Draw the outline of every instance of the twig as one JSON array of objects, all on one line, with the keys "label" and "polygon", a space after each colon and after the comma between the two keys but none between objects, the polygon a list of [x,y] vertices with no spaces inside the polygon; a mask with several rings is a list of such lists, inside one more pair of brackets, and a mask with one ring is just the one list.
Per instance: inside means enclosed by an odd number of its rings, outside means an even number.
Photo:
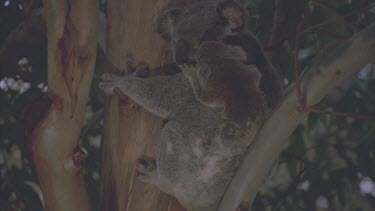
[{"label": "twig", "polygon": [[25,18],[29,17],[31,13],[34,6],[34,0],[19,0],[19,4],[20,4],[22,8],[22,12]]},{"label": "twig", "polygon": [[306,107],[305,110],[309,112],[321,114],[333,115],[334,116],[345,117],[357,119],[364,120],[375,120],[375,115],[364,115],[341,112],[327,111],[317,109],[313,107]]},{"label": "twig", "polygon": [[340,15],[335,9],[328,6],[324,4],[319,2],[319,0],[313,0],[312,3],[313,4],[328,11],[333,13],[347,26],[351,29],[351,31],[355,33],[358,32],[358,29],[353,25],[346,20],[344,16]]},{"label": "twig", "polygon": [[[341,16],[341,17],[346,18],[359,13],[360,12],[370,7],[372,5],[365,0],[365,3],[362,4],[365,5],[361,7],[354,10],[353,11]],[[320,28],[325,25],[335,20],[335,18],[331,18],[323,22],[309,27],[304,30],[304,32],[307,32],[317,28]]]},{"label": "twig", "polygon": [[[303,34],[311,31],[316,28],[320,28],[327,23],[333,19],[324,22],[308,28],[303,30],[301,30],[306,20],[307,11],[305,11],[301,20],[297,26],[296,31],[296,36],[294,46],[294,63],[296,83],[297,95],[298,102],[297,109],[299,111],[306,111],[316,113],[331,115],[336,116],[347,117],[364,120],[371,120],[375,119],[375,115],[358,115],[349,113],[325,111],[317,109],[312,106],[307,106],[301,90],[300,83],[299,62],[298,58],[299,50],[299,45]],[[316,0],[312,3],[322,8],[332,11],[339,16],[344,23],[351,28],[354,33],[358,30],[345,20],[345,16],[346,17],[350,15],[357,14],[352,12],[344,16],[339,15],[336,10],[325,5],[321,3]],[[342,38],[347,39],[347,37],[339,37]],[[329,33],[329,31],[325,30],[326,33]],[[331,35],[338,36],[333,34]]]},{"label": "twig", "polygon": [[310,31],[304,30],[304,32],[309,33],[315,33],[313,32],[317,33],[319,31],[324,33],[328,35],[337,39],[344,40],[350,39],[352,35],[344,35],[336,34],[326,29],[322,28],[319,28],[315,30],[308,30]]},{"label": "twig", "polygon": [[304,108],[306,103],[304,101],[302,95],[300,86],[300,82],[299,63],[298,57],[299,51],[299,46],[302,34],[305,33],[301,30],[306,20],[306,16],[308,12],[307,8],[306,8],[302,18],[300,22],[298,24],[296,30],[296,36],[294,46],[294,60],[295,76],[296,80],[297,96],[298,101],[297,110],[302,111]]}]

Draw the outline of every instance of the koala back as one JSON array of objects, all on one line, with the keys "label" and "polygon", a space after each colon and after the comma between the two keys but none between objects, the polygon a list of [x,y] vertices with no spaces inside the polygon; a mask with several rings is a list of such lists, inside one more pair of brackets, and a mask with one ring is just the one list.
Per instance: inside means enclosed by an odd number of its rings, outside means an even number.
[{"label": "koala back", "polygon": [[239,127],[252,134],[257,131],[255,125],[259,125],[267,116],[268,108],[264,94],[259,87],[261,75],[258,69],[255,65],[247,65],[243,62],[246,60],[246,53],[240,48],[226,45],[216,41],[206,41],[201,44],[197,52],[196,57],[197,64],[196,65],[196,80],[200,81],[199,88],[197,88],[197,83],[192,83],[196,98],[204,104],[211,107],[218,107],[223,108],[223,119],[233,121]]},{"label": "koala back", "polygon": [[[233,1],[229,0],[204,0],[202,1],[191,1],[185,4],[175,4],[165,9],[159,17],[157,25],[158,31],[171,45],[175,61],[179,65],[196,63],[196,57],[197,51],[202,51],[201,44],[208,41],[216,41],[226,45],[241,48],[244,53],[231,57],[234,59],[241,59],[245,65],[255,65],[261,75],[260,80],[260,88],[264,93],[267,100],[267,104],[270,108],[274,108],[281,99],[282,91],[282,86],[277,72],[271,63],[266,57],[262,47],[257,38],[249,31],[245,29],[246,17],[246,13],[240,5]],[[225,55],[216,51],[215,56]],[[242,59],[244,55],[247,59]]]}]

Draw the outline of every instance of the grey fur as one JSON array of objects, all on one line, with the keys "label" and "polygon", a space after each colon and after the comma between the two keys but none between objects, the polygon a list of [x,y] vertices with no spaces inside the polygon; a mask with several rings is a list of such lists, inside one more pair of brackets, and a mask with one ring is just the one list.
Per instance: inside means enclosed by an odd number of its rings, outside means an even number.
[{"label": "grey fur", "polygon": [[205,106],[196,100],[189,82],[181,72],[170,76],[154,76],[147,78],[143,78],[131,76],[119,76],[104,74],[100,86],[107,94],[113,94],[113,90],[117,87],[138,104],[158,116],[169,120],[161,131],[160,139],[157,143],[156,160],[156,167],[151,159],[141,159],[138,165],[138,178],[143,181],[151,183],[155,185],[164,192],[174,195],[184,207],[190,210],[202,209],[210,211],[219,200],[240,162],[240,156],[246,148],[239,145],[223,146],[224,140],[220,136],[221,110]]},{"label": "grey fur", "polygon": [[[262,47],[256,37],[249,31],[245,27],[246,13],[240,5],[230,0],[204,0],[179,7],[175,5],[165,10],[159,17],[157,23],[158,30],[162,37],[169,41],[173,52],[175,62],[183,69],[187,67],[191,70],[193,67],[202,69],[202,64],[197,65],[198,60],[203,57],[198,56],[201,46],[206,42],[216,42],[227,46],[227,48],[236,49],[231,53],[236,53],[242,63],[242,67],[237,66],[231,69],[244,69],[250,65],[257,68],[260,75],[259,88],[266,96],[267,106],[271,109],[275,108],[281,99],[282,89],[278,74],[273,66],[266,57]],[[223,54],[222,57],[228,58],[228,54]],[[234,57],[229,55],[229,59]]]},{"label": "grey fur", "polygon": [[259,43],[255,37],[244,29],[244,10],[232,1],[201,0],[188,5],[168,7],[157,19],[157,29],[165,39],[170,41],[176,64],[182,69],[183,73],[177,73],[179,68],[173,64],[159,68],[157,72],[175,73],[173,75],[153,76],[142,78],[133,75],[117,76],[106,74],[102,76],[101,88],[108,94],[113,94],[113,90],[117,87],[126,95],[143,107],[156,115],[169,120],[162,129],[156,150],[156,161],[149,158],[140,159],[137,167],[139,180],[157,185],[159,189],[176,197],[181,204],[189,210],[214,210],[239,165],[242,156],[267,114],[278,102],[281,90],[277,83],[277,76],[272,66],[267,60]]},{"label": "grey fur", "polygon": [[[272,65],[265,56],[262,48],[255,36],[245,29],[245,12],[242,7],[233,1],[219,1],[205,0],[186,6],[170,8],[165,11],[159,19],[159,33],[170,42],[176,64],[181,68],[191,84],[196,98],[202,103],[210,107],[223,109],[222,119],[227,120],[221,127],[222,136],[228,137],[232,136],[232,140],[242,139],[244,134],[251,140],[267,116],[280,100],[281,94],[281,85],[278,80],[278,76]],[[231,131],[238,131],[235,135]]]}]

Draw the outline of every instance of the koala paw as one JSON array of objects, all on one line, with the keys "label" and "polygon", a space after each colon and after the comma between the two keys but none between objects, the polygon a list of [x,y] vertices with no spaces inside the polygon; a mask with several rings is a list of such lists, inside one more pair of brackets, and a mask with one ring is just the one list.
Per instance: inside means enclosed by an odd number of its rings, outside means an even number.
[{"label": "koala paw", "polygon": [[233,122],[228,121],[221,124],[220,129],[220,135],[225,145],[230,145],[234,144],[233,142],[237,141],[244,137],[245,134],[244,133],[238,125]]},{"label": "koala paw", "polygon": [[113,92],[116,87],[118,87],[118,84],[121,79],[121,76],[113,75],[114,74],[110,74],[106,73],[108,74],[103,74],[101,78],[102,80],[103,81],[99,83],[100,90],[101,88],[105,93],[109,95],[113,95],[115,93]]},{"label": "koala paw", "polygon": [[147,182],[151,183],[152,180],[157,177],[157,171],[156,162],[154,158],[143,156],[142,158],[138,159],[136,166],[137,174],[137,179],[143,182]]},{"label": "koala paw", "polygon": [[187,63],[186,63],[179,65],[179,66],[183,72],[185,76],[194,76],[197,70],[197,68],[195,64]]},{"label": "koala paw", "polygon": [[144,62],[141,62],[135,69],[135,76],[137,77],[146,78],[150,76],[150,69],[148,64]]},{"label": "koala paw", "polygon": [[246,202],[243,201],[243,203],[242,201],[236,210],[237,211],[249,211],[250,209],[250,205]]},{"label": "koala paw", "polygon": [[247,60],[247,53],[241,47],[237,46],[226,46],[226,57],[232,59],[241,61],[246,62]]},{"label": "koala paw", "polygon": [[202,148],[203,146],[204,151],[211,152],[217,151],[219,148],[219,146],[217,142],[211,139],[209,140],[207,140],[202,143]]},{"label": "koala paw", "polygon": [[126,68],[128,71],[125,73],[130,73],[134,72],[134,60],[131,54],[127,54],[125,58],[125,62]]}]

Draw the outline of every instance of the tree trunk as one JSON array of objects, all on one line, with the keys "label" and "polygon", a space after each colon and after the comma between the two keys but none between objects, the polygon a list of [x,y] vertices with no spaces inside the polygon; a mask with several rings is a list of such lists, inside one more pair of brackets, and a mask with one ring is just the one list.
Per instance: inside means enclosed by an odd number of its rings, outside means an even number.
[{"label": "tree trunk", "polygon": [[46,209],[55,211],[78,210],[84,211],[91,210],[82,173],[81,161],[85,157],[83,153],[77,149],[80,133],[82,126],[96,58],[96,22],[98,7],[97,1],[81,0],[77,1],[61,0],[47,0],[43,2],[47,25],[48,49],[48,90],[45,97],[34,103],[26,113],[26,131],[41,188]]},{"label": "tree trunk", "polygon": [[[44,199],[46,210],[61,211],[70,210],[91,211],[81,170],[81,162],[84,155],[77,148],[94,67],[96,52],[96,29],[97,1],[82,0],[78,1],[58,0],[43,1],[46,13],[48,44],[48,91],[45,97],[31,106],[26,115],[27,133]],[[182,211],[183,209],[176,200],[162,193],[154,186],[136,181],[135,168],[136,160],[143,155],[155,156],[155,145],[163,120],[152,115],[130,101],[121,100],[116,97],[107,97],[105,104],[106,114],[104,124],[101,210],[158,211]],[[241,200],[247,201],[251,204],[268,171],[287,142],[289,135],[306,116],[307,112],[296,111],[297,104],[296,91],[294,88],[284,99],[281,105],[264,125],[250,147],[242,164],[227,190],[218,210],[226,211],[235,210]],[[136,61],[146,61],[152,68],[169,61],[161,55],[169,54],[166,45],[155,32],[153,20],[164,3],[163,0],[109,0],[108,5],[108,27],[107,48],[108,56],[112,63],[119,67],[125,66],[125,57],[129,52]],[[373,23],[349,41],[334,49],[327,50],[316,62],[302,80],[302,85],[308,106],[316,104],[333,88],[343,80],[369,63],[375,62],[375,27]]]},{"label": "tree trunk", "polygon": [[[169,196],[160,192],[155,186],[137,181],[135,174],[135,166],[137,159],[144,155],[155,157],[155,144],[162,126],[163,120],[154,116],[132,102],[128,101],[124,102],[116,97],[108,97],[105,101],[105,109],[104,132],[102,148],[103,152],[102,169],[101,211],[114,210],[145,211],[164,211],[168,210],[173,211],[183,210],[177,202]],[[125,67],[126,55],[130,53],[135,61],[143,61],[148,63],[151,68],[158,66],[165,61],[161,55],[165,55],[167,48],[164,42],[156,32],[153,20],[158,13],[164,2],[160,0],[129,0],[125,1],[109,0],[107,3],[107,24],[108,28],[107,45],[107,55],[112,64],[118,67]]]}]

